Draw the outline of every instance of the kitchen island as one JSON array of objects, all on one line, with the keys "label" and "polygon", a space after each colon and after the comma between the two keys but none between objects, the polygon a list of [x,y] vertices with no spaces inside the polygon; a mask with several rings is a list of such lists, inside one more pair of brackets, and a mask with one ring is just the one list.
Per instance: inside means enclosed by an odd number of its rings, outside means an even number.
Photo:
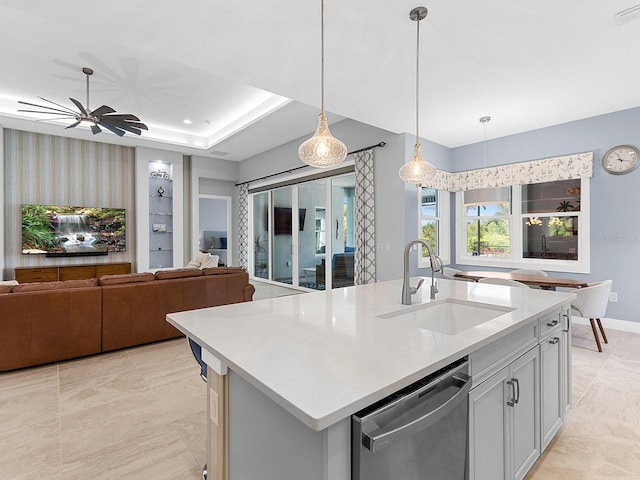
[{"label": "kitchen island", "polygon": [[[440,280],[437,300],[430,300],[427,288],[419,290],[410,306],[401,305],[401,280],[170,314],[167,320],[200,345],[209,368],[209,410],[211,438],[208,478],[304,480],[348,480],[350,476],[350,415],[462,357],[469,356],[473,382],[478,385],[523,352],[541,340],[543,321],[551,315],[559,329],[574,294],[446,280]],[[460,302],[473,310],[469,324],[463,322],[451,329],[446,325],[429,323],[431,308],[446,301]],[[558,376],[564,387],[570,381],[567,374]],[[490,319],[484,314],[489,310],[494,313]]]}]

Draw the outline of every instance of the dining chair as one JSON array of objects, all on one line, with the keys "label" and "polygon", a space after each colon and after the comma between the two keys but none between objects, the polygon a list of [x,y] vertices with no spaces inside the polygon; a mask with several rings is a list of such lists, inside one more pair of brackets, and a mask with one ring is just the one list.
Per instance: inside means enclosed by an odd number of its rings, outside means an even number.
[{"label": "dining chair", "polygon": [[462,280],[461,278],[455,277],[455,274],[463,271],[461,270],[449,267],[443,267],[442,275],[447,278],[457,280]]},{"label": "dining chair", "polygon": [[529,288],[529,286],[521,282],[509,279],[498,278],[490,277],[484,277],[480,279],[479,278],[478,283],[483,283],[501,285],[510,286],[514,287]]},{"label": "dining chair", "polygon": [[541,270],[533,269],[515,269],[510,272],[510,273],[514,273],[526,275],[542,276],[546,277],[550,276],[547,273]]},{"label": "dining chair", "polygon": [[604,329],[601,322],[601,318],[605,315],[612,286],[612,279],[602,281],[593,283],[586,287],[577,289],[570,290],[570,293],[576,294],[577,298],[571,302],[571,309],[577,311],[581,317],[588,318],[590,322],[596,343],[599,352],[603,352],[596,326],[596,322],[604,343],[608,342]]},{"label": "dining chair", "polygon": [[[541,270],[533,269],[515,269],[517,270],[513,270],[509,273],[513,273],[525,275],[539,276],[548,277],[549,275],[545,272]],[[529,285],[529,288],[537,289],[541,289],[541,287],[536,285]]]}]

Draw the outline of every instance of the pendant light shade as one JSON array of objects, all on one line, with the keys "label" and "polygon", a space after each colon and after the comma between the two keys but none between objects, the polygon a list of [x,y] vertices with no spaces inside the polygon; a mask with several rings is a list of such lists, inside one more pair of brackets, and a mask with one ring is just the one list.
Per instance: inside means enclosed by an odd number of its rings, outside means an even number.
[{"label": "pendant light shade", "polygon": [[420,143],[416,143],[414,147],[414,154],[412,159],[401,167],[399,171],[399,175],[402,180],[408,183],[419,185],[432,178],[436,172],[436,168],[431,164],[424,160],[422,156]]},{"label": "pendant light shade", "polygon": [[321,0],[321,110],[318,121],[318,125],[314,135],[300,145],[298,152],[300,159],[306,164],[314,167],[323,168],[334,166],[343,162],[347,154],[347,149],[344,143],[332,136],[329,130],[327,119],[324,109],[324,0]]},{"label": "pendant light shade", "polygon": [[435,176],[437,170],[432,164],[428,162],[422,157],[421,146],[419,139],[419,25],[421,20],[427,17],[427,8],[422,6],[412,9],[409,15],[411,20],[416,22],[417,28],[416,68],[416,140],[412,159],[401,167],[399,171],[399,176],[404,182],[418,185],[422,185]]},{"label": "pendant light shade", "polygon": [[[469,207],[484,206],[510,202],[510,187],[484,187],[470,190],[464,192],[464,206]],[[486,181],[482,182],[486,185],[487,152],[486,145],[486,125],[491,120],[491,116],[484,116],[479,119],[483,126],[483,144],[484,156],[483,167],[485,170],[483,174]]]},{"label": "pendant light shade", "polygon": [[510,191],[509,187],[488,187],[484,188],[481,188],[469,190],[464,192],[464,204],[466,207],[473,206],[484,206],[509,202],[510,198]]},{"label": "pendant light shade", "polygon": [[344,143],[332,136],[329,130],[326,115],[323,110],[319,116],[317,128],[314,135],[300,145],[298,152],[300,159],[305,163],[311,166],[322,168],[338,165],[344,160],[347,154],[347,149]]}]

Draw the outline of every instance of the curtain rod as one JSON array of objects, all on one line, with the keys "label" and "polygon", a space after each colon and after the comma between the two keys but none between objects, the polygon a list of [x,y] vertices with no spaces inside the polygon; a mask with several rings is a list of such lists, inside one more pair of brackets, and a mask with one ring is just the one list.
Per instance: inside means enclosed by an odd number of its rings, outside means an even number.
[{"label": "curtain rod", "polygon": [[[251,183],[252,182],[263,180],[276,176],[293,172],[308,167],[306,164],[301,166],[295,167],[287,170],[272,174],[257,178],[247,181],[236,183],[235,186],[238,186]],[[377,144],[366,147],[346,153],[349,155],[357,153],[378,147],[383,147],[387,144],[383,141],[382,141]]]}]

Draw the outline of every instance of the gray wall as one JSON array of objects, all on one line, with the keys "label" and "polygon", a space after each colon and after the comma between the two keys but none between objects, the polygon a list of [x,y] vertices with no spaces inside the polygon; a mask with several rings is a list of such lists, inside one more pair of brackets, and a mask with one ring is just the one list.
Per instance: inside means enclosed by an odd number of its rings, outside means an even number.
[{"label": "gray wall", "polygon": [[[582,152],[592,151],[594,155],[594,170],[591,182],[591,271],[589,275],[573,274],[562,274],[563,277],[582,279],[591,282],[613,278],[613,291],[618,292],[618,303],[609,303],[606,317],[639,322],[640,318],[635,301],[640,295],[640,287],[634,275],[640,268],[640,224],[637,220],[637,207],[640,203],[640,169],[627,175],[617,176],[608,174],[602,169],[601,160],[605,152],[615,145],[626,144],[640,146],[640,107],[487,141],[487,166],[521,162]],[[453,171],[462,171],[482,167],[483,145],[481,143],[452,149],[452,161]],[[452,230],[452,246],[456,243]]]},{"label": "gray wall", "polygon": [[[403,134],[396,134],[351,120],[345,120],[331,126],[331,133],[347,145],[348,150],[352,151],[384,141],[387,146],[374,149],[374,163],[376,198],[375,212],[377,253],[376,264],[377,279],[381,281],[402,277],[402,252],[407,240],[415,238],[418,233],[417,220],[416,187],[403,184],[398,175],[398,170],[411,154],[416,139]],[[301,166],[297,151],[299,146],[306,136],[241,162],[239,168],[239,181],[246,181],[274,173]],[[423,140],[423,155],[431,161],[439,168],[450,169],[450,151],[442,146]],[[410,145],[408,154],[406,145]],[[404,235],[397,234],[404,231]]]}]

